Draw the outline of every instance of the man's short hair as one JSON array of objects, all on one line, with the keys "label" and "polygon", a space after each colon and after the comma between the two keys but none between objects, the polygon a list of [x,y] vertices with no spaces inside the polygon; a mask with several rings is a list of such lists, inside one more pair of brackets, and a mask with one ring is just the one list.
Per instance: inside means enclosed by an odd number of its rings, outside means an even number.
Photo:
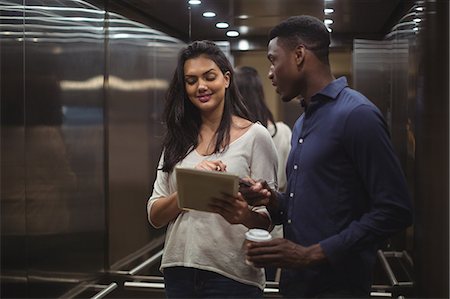
[{"label": "man's short hair", "polygon": [[304,15],[299,16],[293,16],[283,21],[272,29],[269,34],[269,41],[277,37],[278,37],[284,45],[290,49],[295,49],[299,44],[303,44],[307,49],[311,51],[323,62],[328,63],[328,57],[330,41],[330,35],[328,30],[324,23],[316,17]]}]

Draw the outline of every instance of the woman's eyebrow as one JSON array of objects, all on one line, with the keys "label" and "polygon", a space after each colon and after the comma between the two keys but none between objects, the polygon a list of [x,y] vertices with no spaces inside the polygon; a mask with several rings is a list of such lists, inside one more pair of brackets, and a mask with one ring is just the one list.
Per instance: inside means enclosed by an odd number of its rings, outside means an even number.
[{"label": "woman's eyebrow", "polygon": [[[201,74],[204,75],[212,71],[214,71],[214,68],[212,68],[208,70]],[[197,75],[189,74],[185,74],[185,77],[194,77]]]},{"label": "woman's eyebrow", "polygon": [[208,70],[203,73],[204,74],[206,74],[212,71],[214,71],[214,68],[212,68]]}]

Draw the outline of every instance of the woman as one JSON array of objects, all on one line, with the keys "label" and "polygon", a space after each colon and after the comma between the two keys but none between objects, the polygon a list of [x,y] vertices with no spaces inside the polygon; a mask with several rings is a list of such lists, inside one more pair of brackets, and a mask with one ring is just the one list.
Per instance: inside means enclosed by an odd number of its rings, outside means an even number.
[{"label": "woman", "polygon": [[213,208],[216,213],[196,211],[183,211],[178,208],[174,167],[192,167],[212,171],[224,171],[244,177],[249,176],[267,180],[275,187],[277,166],[276,150],[269,134],[263,126],[251,123],[248,111],[242,102],[233,80],[233,68],[223,53],[212,41],[197,41],[184,48],[180,54],[174,76],[170,84],[166,99],[165,116],[167,131],[163,144],[163,152],[159,165],[153,193],[148,202],[148,212],[149,222],[157,228],[168,224],[164,252],[161,266],[164,276],[166,294],[168,298],[192,297],[223,297],[254,298],[261,297],[265,282],[263,270],[247,265],[242,247],[245,232],[250,228],[269,228],[270,220],[264,208],[250,208],[240,194],[222,201]]}]

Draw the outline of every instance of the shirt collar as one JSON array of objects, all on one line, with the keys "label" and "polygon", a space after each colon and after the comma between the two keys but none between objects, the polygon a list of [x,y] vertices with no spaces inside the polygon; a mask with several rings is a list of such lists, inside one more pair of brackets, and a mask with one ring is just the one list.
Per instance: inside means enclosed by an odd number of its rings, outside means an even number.
[{"label": "shirt collar", "polygon": [[345,76],[336,79],[329,84],[312,97],[312,102],[318,95],[322,95],[332,99],[336,99],[339,94],[344,88],[348,86],[348,85],[347,81]]}]

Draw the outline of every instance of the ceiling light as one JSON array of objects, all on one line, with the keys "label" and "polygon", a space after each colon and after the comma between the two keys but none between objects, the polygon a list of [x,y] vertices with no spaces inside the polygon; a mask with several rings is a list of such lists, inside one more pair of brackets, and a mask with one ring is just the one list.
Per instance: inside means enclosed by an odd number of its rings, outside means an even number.
[{"label": "ceiling light", "polygon": [[247,15],[240,15],[238,16],[237,17],[237,18],[242,19],[247,19],[250,17]]},{"label": "ceiling light", "polygon": [[230,30],[231,31],[227,31],[226,35],[229,37],[235,37],[239,36],[239,32],[238,31]]},{"label": "ceiling light", "polygon": [[424,9],[424,7],[416,7],[416,10],[419,11],[423,11]]},{"label": "ceiling light", "polygon": [[188,3],[192,5],[197,5],[201,4],[201,1],[199,0],[189,0]]},{"label": "ceiling light", "polygon": [[217,15],[213,12],[209,11],[208,12],[204,12],[203,15],[204,17],[211,18],[216,16]]},{"label": "ceiling light", "polygon": [[249,27],[247,26],[240,26],[239,28],[239,32],[242,34],[247,34],[249,30]]},{"label": "ceiling light", "polygon": [[225,29],[223,28],[228,28],[229,26],[229,24],[225,22],[220,22],[216,24],[216,27],[218,28]]},{"label": "ceiling light", "polygon": [[330,14],[334,12],[334,9],[332,8],[325,8],[324,11],[325,14]]},{"label": "ceiling light", "polygon": [[249,50],[250,46],[248,41],[246,40],[240,40],[238,44],[238,49],[244,51]]},{"label": "ceiling light", "polygon": [[331,19],[325,19],[324,22],[325,25],[329,25],[333,24],[333,20]]},{"label": "ceiling light", "polygon": [[413,21],[417,23],[421,22],[421,19],[419,18],[415,18]]}]

